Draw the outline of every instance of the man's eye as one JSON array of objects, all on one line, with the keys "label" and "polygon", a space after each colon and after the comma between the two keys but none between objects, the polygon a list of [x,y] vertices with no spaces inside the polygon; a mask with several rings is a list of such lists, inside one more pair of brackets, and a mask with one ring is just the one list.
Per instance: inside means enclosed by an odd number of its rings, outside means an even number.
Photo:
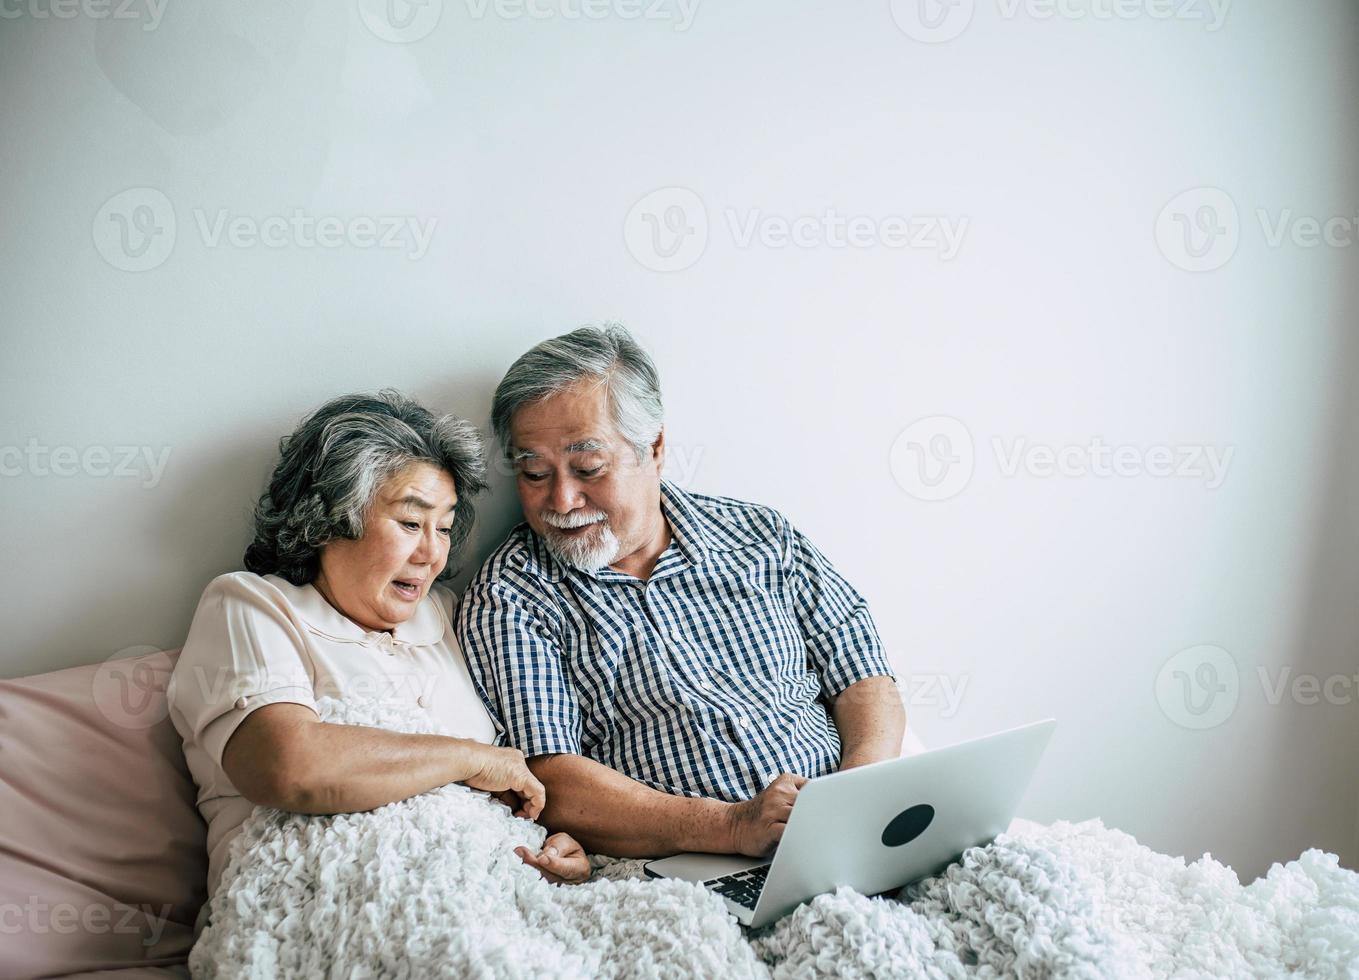
[{"label": "man's eye", "polygon": [[404,527],[414,530],[418,530],[421,525],[417,522],[406,521],[402,522]]},{"label": "man's eye", "polygon": [[543,473],[521,472],[521,476],[525,479],[531,482],[540,482],[546,478],[547,474]]},{"label": "man's eye", "polygon": [[601,466],[597,466],[590,469],[581,469],[577,470],[578,475],[585,477],[592,477],[597,475],[602,471],[603,467]]}]

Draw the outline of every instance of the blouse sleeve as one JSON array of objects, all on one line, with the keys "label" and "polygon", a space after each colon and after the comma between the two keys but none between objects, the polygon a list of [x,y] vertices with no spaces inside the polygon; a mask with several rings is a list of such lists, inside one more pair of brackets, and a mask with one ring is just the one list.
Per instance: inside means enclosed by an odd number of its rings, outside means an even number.
[{"label": "blouse sleeve", "polygon": [[314,688],[301,627],[282,594],[259,575],[241,572],[220,576],[209,585],[200,600],[168,691],[172,717],[186,743],[195,743],[220,767],[224,748],[237,727],[251,712],[270,704],[284,702],[300,704],[316,710]]}]

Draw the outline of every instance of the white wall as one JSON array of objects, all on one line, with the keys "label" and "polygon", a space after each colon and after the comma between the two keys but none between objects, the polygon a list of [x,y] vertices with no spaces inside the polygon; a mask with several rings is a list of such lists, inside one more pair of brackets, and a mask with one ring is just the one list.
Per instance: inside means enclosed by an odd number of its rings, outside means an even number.
[{"label": "white wall", "polygon": [[[1272,244],[1259,218],[1336,217],[1331,240],[1353,242],[1356,207],[1356,8],[1346,1],[1169,5],[1070,0],[1050,19],[1039,0],[959,0],[931,36],[910,3],[704,2],[691,18],[670,0],[646,0],[663,19],[626,19],[630,0],[604,0],[602,20],[569,17],[581,0],[537,0],[538,17],[478,0],[433,0],[412,21],[413,43],[383,41],[382,5],[171,2],[159,12],[138,0],[118,19],[51,15],[49,0],[22,0],[0,20],[2,402],[4,675],[13,676],[98,660],[135,645],[177,646],[205,581],[240,562],[250,505],[269,472],[276,442],[308,408],[339,392],[390,385],[482,422],[499,373],[532,342],[593,319],[622,318],[663,366],[676,475],[692,487],[783,507],[867,594],[913,698],[912,726],[937,745],[1053,714],[1061,726],[1023,810],[1036,819],[1101,817],[1160,850],[1232,862],[1247,879],[1315,844],[1358,864],[1359,680],[1332,681],[1331,700],[1266,696],[1280,669],[1324,679],[1357,671],[1356,246]],[[784,219],[825,215],[935,218],[964,231],[956,254],[916,247],[776,247],[742,239],[752,212]],[[257,222],[297,210],[307,219],[412,217],[434,233],[422,256],[387,248],[236,245],[211,236],[219,215]],[[1153,446],[1192,446],[1232,454],[1220,487],[1194,476],[1004,474],[1013,446],[1088,447],[1092,438],[1154,464]],[[1213,196],[1174,201],[1175,195],[1200,186],[1226,191],[1239,215],[1234,256],[1221,236],[1200,273],[1176,236]],[[1236,710],[1223,692],[1206,716],[1188,715],[1180,679],[1211,681],[1199,663],[1166,660],[1201,644],[1226,649],[1240,681]],[[103,477],[98,447],[169,451],[163,473]],[[480,558],[516,518],[508,482],[499,479],[474,545]],[[694,231],[670,261],[651,249],[646,210],[665,227],[666,204]],[[42,452],[62,445],[95,452],[58,477]],[[970,438],[975,466],[942,471],[939,454],[963,457]],[[920,464],[949,499],[910,482]]]}]

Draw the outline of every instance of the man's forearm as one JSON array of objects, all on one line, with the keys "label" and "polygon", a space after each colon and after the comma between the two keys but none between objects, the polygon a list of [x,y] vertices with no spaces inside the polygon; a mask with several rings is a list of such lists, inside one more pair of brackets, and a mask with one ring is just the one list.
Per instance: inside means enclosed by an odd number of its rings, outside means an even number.
[{"label": "man's forearm", "polygon": [[728,853],[735,851],[730,804],[713,799],[682,797],[659,792],[581,755],[563,754],[530,758],[529,767],[546,788],[547,804],[539,820],[552,831],[570,834],[591,852],[620,857],[658,857],[685,851]]},{"label": "man's forearm", "polygon": [[833,702],[831,712],[841,739],[841,770],[898,757],[907,718],[895,681],[889,677],[867,677],[845,689]]}]

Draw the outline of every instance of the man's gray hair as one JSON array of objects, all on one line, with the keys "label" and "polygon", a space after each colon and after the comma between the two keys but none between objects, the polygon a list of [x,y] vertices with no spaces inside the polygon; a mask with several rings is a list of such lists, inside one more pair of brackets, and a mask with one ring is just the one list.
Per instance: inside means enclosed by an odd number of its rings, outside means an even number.
[{"label": "man's gray hair", "polygon": [[495,392],[492,409],[492,423],[496,436],[508,456],[512,452],[510,430],[513,415],[520,407],[550,397],[584,380],[605,385],[613,421],[640,461],[644,459],[663,427],[663,408],[659,375],[653,361],[621,324],[606,322],[601,327],[586,326],[536,345],[512,364]]},{"label": "man's gray hair", "polygon": [[[473,497],[486,488],[482,437],[470,423],[451,416],[437,416],[414,401],[391,389],[374,395],[346,395],[331,400],[302,421],[292,435],[280,441],[280,456],[267,489],[256,505],[254,539],[245,554],[245,568],[259,575],[277,574],[297,586],[312,582],[318,576],[320,549],[336,538],[357,540],[364,534],[364,516],[386,480],[410,465],[425,462],[446,471],[454,480],[457,502],[451,533],[450,558],[469,535],[474,518]],[[446,579],[457,573],[450,561],[438,578]]]}]

